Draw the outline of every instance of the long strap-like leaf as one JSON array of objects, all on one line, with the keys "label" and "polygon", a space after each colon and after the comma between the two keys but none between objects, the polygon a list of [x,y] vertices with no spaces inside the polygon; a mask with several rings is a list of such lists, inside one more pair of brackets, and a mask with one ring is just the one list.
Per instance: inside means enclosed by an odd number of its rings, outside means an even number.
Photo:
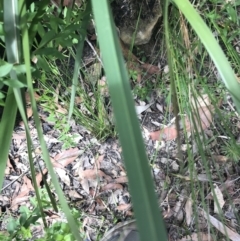
[{"label": "long strap-like leaf", "polygon": [[[14,126],[17,110],[17,106],[14,95],[13,90],[10,86],[9,88],[0,125],[0,151],[1,155],[0,164],[0,187],[2,187],[4,176],[4,171],[6,167],[7,160],[12,136],[12,133]],[[15,63],[19,63],[19,38],[17,30],[18,30],[17,26],[18,24],[17,20],[18,12],[17,6],[15,0],[4,0],[4,28],[6,47],[7,56],[8,62],[13,64]],[[15,74],[13,70],[9,73],[11,77]]]},{"label": "long strap-like leaf", "polygon": [[109,5],[108,0],[92,0],[92,3],[96,27],[104,64],[115,117],[123,152],[124,159],[129,180],[130,192],[132,197],[134,210],[137,221],[137,225],[139,229],[141,240],[145,241],[148,240],[154,241],[167,240],[166,232],[159,208],[158,207],[156,196],[154,191],[154,187],[149,165],[145,150],[141,133],[133,102],[128,75],[124,63],[121,51]]}]

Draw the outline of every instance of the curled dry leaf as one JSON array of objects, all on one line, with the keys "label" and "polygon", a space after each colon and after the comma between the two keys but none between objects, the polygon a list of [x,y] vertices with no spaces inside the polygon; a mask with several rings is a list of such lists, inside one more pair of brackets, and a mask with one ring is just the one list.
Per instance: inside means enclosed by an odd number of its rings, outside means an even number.
[{"label": "curled dry leaf", "polygon": [[104,96],[109,96],[109,92],[107,84],[106,78],[104,75],[99,81],[98,79],[98,84],[100,91],[101,95]]},{"label": "curled dry leaf", "polygon": [[79,96],[75,96],[75,104],[77,104],[77,105],[83,102],[84,101],[83,98],[82,98]]},{"label": "curled dry leaf", "polygon": [[70,190],[68,193],[69,197],[76,199],[81,199],[84,197],[82,196],[79,194],[77,194],[79,193],[74,190]]},{"label": "curled dry leaf", "polygon": [[[196,105],[193,101],[193,105],[195,109],[193,109],[192,119],[190,119],[187,115],[183,120],[183,125],[185,128],[187,132],[195,131],[196,130],[200,132],[205,130],[211,125],[212,121],[212,114],[214,110],[214,106],[210,105],[210,101],[208,97],[204,96],[204,102],[200,97],[196,100],[197,104]],[[149,133],[151,139],[154,140],[158,140],[163,139],[167,141],[169,141],[173,140],[177,138],[177,132],[176,127],[175,125],[171,125],[169,126],[164,128],[164,129],[154,132]]]},{"label": "curled dry leaf", "polygon": [[23,183],[21,187],[20,191],[16,197],[12,200],[11,207],[12,210],[17,210],[18,206],[18,204],[22,203],[23,202],[28,200],[29,198],[29,193],[30,191],[34,191],[34,189],[32,185],[30,178],[29,180],[25,175],[23,178]]},{"label": "curled dry leaf", "polygon": [[70,186],[70,179],[68,173],[62,168],[58,168],[56,167],[54,168],[60,179],[68,186]]},{"label": "curled dry leaf", "polygon": [[84,191],[86,191],[89,195],[90,193],[90,187],[98,185],[98,181],[100,181],[104,180],[108,182],[108,183],[112,181],[112,178],[104,173],[103,171],[96,169],[89,169],[85,170],[79,170],[79,174],[80,182]]},{"label": "curled dry leaf", "polygon": [[90,188],[89,183],[87,179],[83,179],[82,181],[81,179],[81,185],[84,191],[89,194],[90,193],[89,188]]},{"label": "curled dry leaf", "polygon": [[186,190],[184,189],[182,189],[181,193],[178,198],[178,200],[173,208],[174,214],[174,215],[177,219],[178,221],[182,221],[183,217],[183,211],[182,209],[183,203],[185,200],[187,195],[186,194]]},{"label": "curled dry leaf", "polygon": [[115,208],[119,211],[126,211],[130,209],[131,208],[131,204],[122,204],[120,205],[119,205]]},{"label": "curled dry leaf", "polygon": [[13,137],[13,139],[22,141],[22,140],[26,139],[26,133],[24,132],[21,132],[17,133],[13,133],[12,139]]},{"label": "curled dry leaf", "polygon": [[27,107],[27,117],[30,118],[32,116],[33,112],[32,107]]},{"label": "curled dry leaf", "polygon": [[46,168],[42,170],[42,173],[40,171],[36,176],[36,181],[38,186],[40,187],[40,184],[43,179],[42,174],[43,173],[44,176],[48,171]]},{"label": "curled dry leaf", "polygon": [[121,176],[113,180],[115,184],[116,183],[127,183],[128,181],[128,180],[127,176]]},{"label": "curled dry leaf", "polygon": [[14,167],[11,163],[9,158],[8,157],[7,164],[7,165],[5,169],[5,175],[9,175],[12,169],[13,171],[14,169]]},{"label": "curled dry leaf", "polygon": [[153,103],[150,103],[146,105],[135,106],[135,108],[137,115],[139,115],[143,112],[147,110]]},{"label": "curled dry leaf", "polygon": [[145,64],[143,64],[139,66],[149,74],[151,75],[155,74],[159,74],[160,72],[160,70],[158,66],[155,66],[151,64],[143,63]]},{"label": "curled dry leaf", "polygon": [[98,157],[95,162],[96,168],[99,169],[100,169],[101,165],[102,160],[103,162],[104,156],[105,155],[102,155],[98,156]]},{"label": "curled dry leaf", "polygon": [[217,185],[215,183],[214,185],[214,190],[216,197],[217,200],[214,200],[214,213],[219,213],[217,214],[221,213],[222,210],[220,210],[219,209],[220,206],[220,209],[222,209],[223,205],[224,207],[225,202],[223,198],[223,195],[221,191]]},{"label": "curled dry leaf", "polygon": [[202,96],[198,96],[197,99],[195,96],[191,96],[193,97],[190,99],[190,101],[194,109],[197,109],[202,106],[209,106],[211,103],[210,99],[208,95],[209,94],[203,94]]},{"label": "curled dry leaf", "polygon": [[[193,114],[193,123],[188,119],[190,118],[186,117],[185,118],[185,127],[187,132],[189,132],[192,130],[196,130],[194,129],[196,126],[197,131],[201,132],[203,129],[203,131],[207,129],[210,125],[212,122],[212,115],[214,108],[211,104],[210,106],[202,106],[197,109],[199,110],[195,110],[195,113]],[[195,122],[195,127],[194,124]]]},{"label": "curled dry leaf", "polygon": [[29,200],[29,196],[19,196],[21,195],[18,196],[12,201],[11,206],[11,210],[13,211],[17,211],[18,209],[18,205],[22,204]]},{"label": "curled dry leaf", "polygon": [[229,159],[229,157],[221,155],[212,155],[213,160],[220,164],[222,164],[228,161]]},{"label": "curled dry leaf", "polygon": [[174,216],[177,217],[179,212],[181,211],[180,208],[181,210],[182,202],[181,201],[177,201],[173,209],[174,212]]},{"label": "curled dry leaf", "polygon": [[79,175],[80,179],[96,179],[103,178],[107,180],[109,182],[113,181],[112,180],[112,178],[104,173],[103,171],[94,169],[90,169],[86,170],[80,170]]},{"label": "curled dry leaf", "polygon": [[[29,92],[25,92],[25,96],[26,104],[30,104],[31,103],[30,96]],[[35,100],[39,100],[40,96],[35,92],[34,93]]]},{"label": "curled dry leaf", "polygon": [[106,184],[106,185],[102,187],[102,191],[112,190],[117,189],[123,189],[123,186],[121,184],[115,183],[110,183]]},{"label": "curled dry leaf", "polygon": [[166,127],[163,129],[158,131],[152,132],[149,133],[150,138],[153,140],[159,140],[163,139],[167,141],[169,141],[173,140],[177,138],[177,132],[176,127],[175,125],[171,125],[171,126]]},{"label": "curled dry leaf", "polygon": [[73,162],[78,156],[78,155],[82,154],[82,151],[77,148],[71,148],[69,149],[64,151],[55,156],[53,160],[51,157],[52,163],[53,161],[53,166],[56,167],[62,168]]},{"label": "curled dry leaf", "polygon": [[186,202],[185,206],[186,218],[186,222],[187,226],[190,226],[192,219],[193,212],[192,207],[192,199],[189,197]]}]

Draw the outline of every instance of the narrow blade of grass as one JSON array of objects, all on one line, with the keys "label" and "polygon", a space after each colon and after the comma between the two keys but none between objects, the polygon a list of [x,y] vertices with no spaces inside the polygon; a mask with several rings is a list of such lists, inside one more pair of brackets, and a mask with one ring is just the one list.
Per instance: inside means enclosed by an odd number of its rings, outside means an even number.
[{"label": "narrow blade of grass", "polygon": [[5,171],[7,161],[9,152],[9,149],[12,137],[12,132],[14,127],[16,116],[17,111],[17,107],[12,88],[9,88],[6,101],[5,104],[4,110],[2,116],[0,127],[0,151],[1,155],[0,168],[0,187],[2,187]]},{"label": "narrow blade of grass", "polygon": [[[0,187],[2,187],[4,177],[4,173],[6,166],[12,134],[13,129],[14,127],[17,110],[17,105],[14,96],[13,89],[10,87],[8,90],[7,98],[5,104],[0,126],[0,147],[1,153],[0,170]],[[17,16],[17,7],[16,0],[4,0],[4,16],[3,14],[4,21],[4,29],[6,45],[6,49],[8,62],[13,64],[15,63],[19,63],[19,41],[17,29],[16,27],[18,24],[16,16]],[[14,74],[14,71],[11,71],[10,76]]]},{"label": "narrow blade of grass", "polygon": [[117,127],[119,134],[123,152],[124,159],[129,179],[130,191],[133,201],[134,210],[137,220],[137,224],[139,229],[141,240],[149,240],[153,241],[162,240],[167,240],[166,232],[164,226],[163,220],[159,210],[155,193],[152,179],[139,125],[135,110],[130,88],[129,80],[120,48],[108,1],[107,0],[101,1],[92,0],[93,9],[96,26],[105,69],[111,98]]}]

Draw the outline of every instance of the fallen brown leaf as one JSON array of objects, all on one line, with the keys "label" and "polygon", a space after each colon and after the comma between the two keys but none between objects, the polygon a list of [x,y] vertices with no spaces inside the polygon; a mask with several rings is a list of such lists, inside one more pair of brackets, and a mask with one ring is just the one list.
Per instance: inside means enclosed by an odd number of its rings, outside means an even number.
[{"label": "fallen brown leaf", "polygon": [[206,220],[209,220],[212,225],[224,235],[225,235],[230,239],[233,241],[239,241],[240,239],[240,235],[237,233],[233,231],[225,225],[223,224],[218,220],[212,216],[208,214],[203,210],[200,210],[200,211]]},{"label": "fallen brown leaf", "polygon": [[67,114],[68,113],[67,109],[63,108],[60,104],[55,104],[57,108],[55,111],[57,113],[63,114]]},{"label": "fallen brown leaf", "polygon": [[192,201],[191,197],[188,197],[188,198],[185,205],[186,218],[186,222],[187,226],[191,226],[190,225],[192,221],[193,210],[192,209]]},{"label": "fallen brown leaf", "polygon": [[[215,183],[214,185],[214,190],[217,200],[214,200],[214,213],[219,213],[217,214],[221,213],[221,211],[220,209],[219,211],[218,204],[220,207],[221,210],[223,208],[221,207],[223,207],[225,203],[222,192],[221,191],[217,185]],[[213,193],[212,195],[214,196]]]},{"label": "fallen brown leaf", "polygon": [[102,155],[98,156],[98,157],[95,162],[95,167],[98,169],[100,169],[101,165],[102,160],[103,162],[104,156],[105,155]]},{"label": "fallen brown leaf", "polygon": [[196,126],[195,127],[193,123],[192,124],[188,117],[185,117],[185,120],[184,120],[186,131],[189,132],[195,128],[196,127],[197,131],[205,130],[209,127],[212,122],[212,115],[214,108],[213,106],[202,106],[195,112],[197,113],[193,114],[193,120]]},{"label": "fallen brown leaf", "polygon": [[115,208],[119,211],[125,211],[130,209],[131,208],[131,204],[122,204],[120,205],[119,205]]},{"label": "fallen brown leaf", "polygon": [[121,176],[115,179],[113,179],[114,183],[127,183],[128,181],[128,180],[127,176]]},{"label": "fallen brown leaf", "polygon": [[106,184],[106,185],[102,187],[102,191],[112,190],[117,189],[123,189],[123,186],[121,184],[115,183],[110,183]]},{"label": "fallen brown leaf", "polygon": [[76,96],[75,99],[75,104],[79,104],[83,102],[83,98],[79,97],[81,96]]},{"label": "fallen brown leaf", "polygon": [[[26,104],[30,104],[31,103],[30,99],[30,95],[29,92],[25,92],[25,94]],[[40,96],[35,92],[34,91],[34,96],[35,100],[39,100]]]},{"label": "fallen brown leaf", "polygon": [[40,183],[41,183],[43,179],[42,174],[43,173],[44,176],[48,171],[46,168],[42,170],[42,173],[40,171],[36,176],[36,180],[38,187],[40,187]]},{"label": "fallen brown leaf", "polygon": [[163,139],[167,141],[169,141],[173,140],[177,138],[177,131],[175,125],[170,125],[172,126],[166,127],[163,129],[158,131],[152,132],[149,133],[150,138],[153,140],[159,140]]},{"label": "fallen brown leaf", "polygon": [[26,139],[26,133],[24,132],[21,132],[17,133],[13,133],[12,138],[18,140],[22,140]]},{"label": "fallen brown leaf", "polygon": [[140,69],[141,68],[147,72],[145,73],[151,74],[149,75],[158,74],[160,73],[160,68],[159,70],[158,66],[155,66],[147,63],[143,63],[145,64],[140,65]]},{"label": "fallen brown leaf", "polygon": [[79,193],[74,190],[70,190],[68,193],[69,197],[71,198],[78,199],[82,199],[83,197],[83,196],[79,194]]},{"label": "fallen brown leaf", "polygon": [[69,149],[64,151],[55,156],[53,160],[51,157],[52,162],[54,167],[58,167],[61,168],[66,166],[74,161],[78,156],[79,155],[83,153],[77,148],[71,148]]},{"label": "fallen brown leaf", "polygon": [[197,233],[190,234],[192,235],[190,237],[189,235],[184,237],[183,238],[178,240],[179,241],[211,241],[213,240],[211,236],[209,234],[201,232]]},{"label": "fallen brown leaf", "polygon": [[29,180],[25,175],[23,178],[23,184],[21,186],[20,192],[18,194],[15,198],[13,198],[11,205],[11,209],[13,210],[17,210],[18,206],[19,203],[20,205],[20,203],[29,199],[29,193],[30,191],[34,191],[34,189],[32,185],[30,178]]},{"label": "fallen brown leaf", "polygon": [[212,155],[213,160],[219,163],[224,163],[228,161],[230,159],[226,156],[220,155]]},{"label": "fallen brown leaf", "polygon": [[90,189],[89,183],[87,179],[83,179],[82,181],[81,179],[81,185],[83,189],[86,193],[90,194],[90,192],[89,187]]},{"label": "fallen brown leaf", "polygon": [[10,207],[12,211],[14,211],[18,210],[18,205],[23,204],[23,202],[25,202],[29,200],[29,196],[18,196],[12,201],[11,206],[12,207]]},{"label": "fallen brown leaf", "polygon": [[65,169],[56,167],[54,168],[60,179],[68,186],[70,186],[70,178],[68,174]]},{"label": "fallen brown leaf", "polygon": [[79,173],[80,180],[81,179],[95,179],[100,178],[100,177],[105,179],[109,182],[112,181],[112,178],[104,173],[103,171],[94,169],[88,169],[86,170],[81,170]]},{"label": "fallen brown leaf", "polygon": [[30,118],[32,116],[33,112],[32,107],[27,107],[27,117]]},{"label": "fallen brown leaf", "polygon": [[[191,132],[196,126],[197,131],[201,132],[199,131],[205,130],[209,127],[212,122],[212,115],[214,108],[214,107],[210,105],[211,106],[200,106],[196,111],[195,109],[196,114],[195,115],[194,113],[192,118],[195,125],[191,122],[189,117],[186,116],[183,121],[185,128],[187,132]],[[177,138],[177,130],[175,125],[171,125],[161,130],[149,133],[150,138],[153,140],[158,140],[163,139],[167,141],[169,141],[173,140]]]}]

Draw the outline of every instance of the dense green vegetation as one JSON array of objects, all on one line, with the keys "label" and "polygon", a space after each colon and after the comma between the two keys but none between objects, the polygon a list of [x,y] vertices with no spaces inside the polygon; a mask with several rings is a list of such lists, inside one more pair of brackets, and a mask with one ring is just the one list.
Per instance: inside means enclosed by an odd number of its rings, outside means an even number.
[{"label": "dense green vegetation", "polygon": [[[155,154],[147,157],[138,119],[135,110],[133,99],[151,104],[152,96],[161,97],[164,101],[164,124],[169,124],[174,117],[177,128],[173,130],[178,134],[168,141],[176,140],[178,152],[176,158],[180,167],[178,172],[174,174],[168,166],[165,175],[171,178],[171,182],[165,182],[165,190],[174,189],[179,196],[182,188],[187,186],[191,201],[192,214],[195,218],[195,232],[200,233],[199,209],[208,217],[213,217],[212,209],[206,200],[206,195],[210,193],[219,222],[226,224],[226,218],[223,213],[216,186],[224,183],[226,172],[230,177],[238,175],[240,157],[239,138],[240,91],[239,50],[240,1],[207,0],[192,4],[187,0],[167,0],[162,3],[163,14],[153,34],[158,49],[150,56],[133,43],[129,48],[128,58],[123,54],[111,14],[108,1],[84,1],[72,7],[56,6],[47,1],[3,0],[0,4],[0,35],[1,41],[0,86],[1,121],[0,126],[0,183],[2,188],[13,130],[15,126],[18,112],[25,127],[32,181],[36,195],[31,201],[32,209],[22,206],[17,216],[9,219],[6,233],[0,233],[1,240],[29,240],[32,236],[32,225],[42,218],[46,236],[36,240],[84,240],[86,234],[78,232],[82,224],[81,216],[72,203],[67,202],[52,165],[44,138],[37,106],[48,113],[48,121],[55,123],[53,129],[61,133],[59,140],[63,142],[63,149],[77,146],[74,139],[68,135],[71,130],[70,122],[74,121],[85,128],[102,143],[109,137],[119,138],[123,151],[123,157],[128,175],[130,189],[135,215],[142,240],[152,240],[167,239],[167,235],[157,203],[149,162],[154,168]],[[39,189],[36,177],[36,167],[32,151],[34,147],[27,118],[25,92],[28,88],[34,120],[37,130],[43,158],[52,182],[50,184],[43,178],[45,189]],[[139,74],[139,69],[124,63],[124,57],[129,64],[132,52],[140,60],[156,68],[162,58],[161,71],[156,71],[151,74],[146,71]],[[68,224],[63,222],[48,226],[45,213],[47,209],[60,210],[64,212]],[[235,240],[227,229],[219,230],[209,221],[209,231],[213,240],[219,240],[223,236],[228,240]],[[228,209],[237,207],[230,199],[238,198],[222,188]],[[94,59],[88,62],[83,59],[93,49]],[[204,173],[208,181],[206,185],[200,180],[199,173]],[[217,157],[223,157],[227,160],[225,164],[214,162]],[[234,211],[238,226],[240,222],[239,214]],[[187,230],[180,237],[185,237],[189,232],[187,227],[179,223]],[[53,196],[51,189],[55,189],[58,201]],[[89,33],[98,40],[89,41]],[[160,134],[152,140],[162,140]],[[232,172],[227,168],[231,162]],[[239,226],[234,231],[239,234]]]}]

